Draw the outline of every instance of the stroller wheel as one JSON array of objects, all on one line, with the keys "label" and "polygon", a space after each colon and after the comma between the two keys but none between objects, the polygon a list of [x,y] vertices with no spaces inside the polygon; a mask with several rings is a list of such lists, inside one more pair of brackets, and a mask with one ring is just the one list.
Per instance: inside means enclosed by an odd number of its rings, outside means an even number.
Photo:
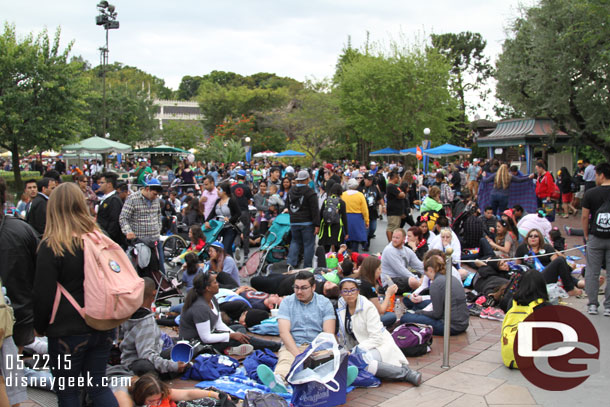
[{"label": "stroller wheel", "polygon": [[243,253],[241,247],[236,247],[233,254],[233,257],[238,267],[240,267],[244,259],[243,258]]}]

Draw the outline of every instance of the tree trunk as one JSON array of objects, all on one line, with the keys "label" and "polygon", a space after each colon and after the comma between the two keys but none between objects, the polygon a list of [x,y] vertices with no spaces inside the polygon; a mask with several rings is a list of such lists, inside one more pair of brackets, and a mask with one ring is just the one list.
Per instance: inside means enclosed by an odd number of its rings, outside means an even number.
[{"label": "tree trunk", "polygon": [[22,186],[21,171],[19,163],[19,149],[16,141],[10,146],[12,147],[10,150],[12,154],[12,163],[13,167],[14,179],[15,190],[20,191],[22,190]]}]

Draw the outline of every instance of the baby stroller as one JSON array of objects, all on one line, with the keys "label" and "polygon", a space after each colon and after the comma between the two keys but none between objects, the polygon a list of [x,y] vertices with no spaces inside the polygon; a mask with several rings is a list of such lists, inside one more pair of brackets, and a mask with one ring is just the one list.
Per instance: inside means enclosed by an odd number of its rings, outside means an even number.
[{"label": "baby stroller", "polygon": [[263,238],[259,249],[252,254],[240,272],[243,277],[247,277],[255,274],[261,274],[265,266],[279,262],[286,258],[288,251],[288,243],[287,238],[290,231],[290,215],[286,213],[277,216],[271,225],[267,233]]}]

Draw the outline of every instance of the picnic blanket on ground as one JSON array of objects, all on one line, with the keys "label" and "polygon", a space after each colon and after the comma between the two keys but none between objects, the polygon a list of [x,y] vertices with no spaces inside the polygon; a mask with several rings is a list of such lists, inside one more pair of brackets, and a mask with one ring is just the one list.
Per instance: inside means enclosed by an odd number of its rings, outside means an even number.
[{"label": "picnic blanket on ground", "polygon": [[[508,208],[512,208],[513,206],[518,204],[522,206],[527,213],[535,213],[537,210],[537,201],[535,193],[535,184],[533,182],[511,182],[509,188],[509,195]],[[489,183],[480,183],[478,197],[478,206],[482,210],[486,207],[491,206],[491,192],[493,188],[493,182]]]}]

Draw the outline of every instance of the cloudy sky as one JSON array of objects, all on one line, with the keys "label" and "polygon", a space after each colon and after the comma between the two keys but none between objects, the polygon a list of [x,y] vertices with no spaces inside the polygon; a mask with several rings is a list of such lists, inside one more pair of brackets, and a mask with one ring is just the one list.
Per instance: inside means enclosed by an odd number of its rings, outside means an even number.
[{"label": "cloudy sky", "polygon": [[[176,89],[183,75],[202,75],[214,70],[232,71],[245,75],[261,72],[270,72],[299,79],[319,79],[332,76],[337,58],[350,35],[355,48],[363,45],[368,31],[372,41],[386,41],[403,37],[412,40],[425,38],[431,33],[471,31],[481,33],[488,42],[487,53],[493,60],[500,51],[507,25],[518,13],[519,3],[531,5],[534,0],[431,0],[425,1],[403,0],[311,0],[307,1],[271,0],[234,0],[214,1],[204,0],[146,1],[138,0],[112,1],[117,11],[121,29],[110,31],[110,63],[118,61],[141,69],[165,80],[169,87]],[[104,42],[104,28],[95,25],[96,1],[76,0],[48,1],[0,0],[2,20],[15,24],[19,33],[38,32],[46,26],[51,32],[61,25],[63,45],[74,39],[73,54],[82,56],[94,65],[99,63],[99,48]]]}]

